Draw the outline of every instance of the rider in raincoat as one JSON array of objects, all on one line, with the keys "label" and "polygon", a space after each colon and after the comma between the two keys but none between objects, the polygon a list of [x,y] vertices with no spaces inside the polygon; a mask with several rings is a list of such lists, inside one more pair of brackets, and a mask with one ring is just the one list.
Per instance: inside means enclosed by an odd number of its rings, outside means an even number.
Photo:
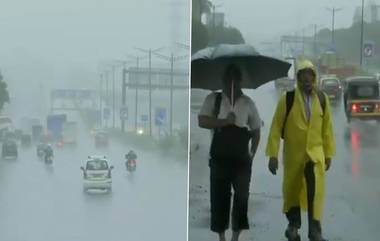
[{"label": "rider in raincoat", "polygon": [[335,141],[329,102],[325,94],[317,91],[317,72],[313,64],[309,60],[304,60],[299,63],[297,74],[297,86],[293,93],[292,103],[286,103],[292,98],[288,98],[288,93],[282,96],[279,101],[273,118],[267,145],[266,150],[266,155],[270,158],[269,165],[270,172],[275,175],[278,168],[278,154],[280,147],[280,139],[283,135],[284,142],[283,155],[284,172],[283,183],[283,210],[289,222],[289,224],[285,234],[288,240],[301,240],[297,230],[301,227],[301,217],[300,208],[308,211],[309,231],[309,239],[312,241],[324,241],[320,223],[322,216],[325,191],[325,171],[329,169],[331,163],[331,159],[335,154]]}]

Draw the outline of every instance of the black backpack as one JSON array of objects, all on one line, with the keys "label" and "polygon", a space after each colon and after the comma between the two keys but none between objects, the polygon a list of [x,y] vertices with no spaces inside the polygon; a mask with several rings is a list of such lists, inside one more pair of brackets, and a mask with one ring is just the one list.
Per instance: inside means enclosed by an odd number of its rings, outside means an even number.
[{"label": "black backpack", "polygon": [[[291,90],[293,91],[287,91],[286,94],[286,115],[283,123],[282,130],[281,138],[284,139],[285,124],[286,124],[288,116],[290,112],[293,105],[295,93],[295,90]],[[325,94],[321,91],[317,91],[318,98],[322,109],[324,114],[325,108]]]}]

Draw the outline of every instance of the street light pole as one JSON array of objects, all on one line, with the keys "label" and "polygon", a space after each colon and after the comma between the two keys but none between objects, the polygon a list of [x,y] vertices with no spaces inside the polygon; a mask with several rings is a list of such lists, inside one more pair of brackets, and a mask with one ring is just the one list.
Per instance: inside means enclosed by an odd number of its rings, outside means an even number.
[{"label": "street light pole", "polygon": [[328,8],[326,9],[332,12],[332,28],[331,32],[332,30],[331,39],[331,43],[333,46],[334,48],[335,44],[335,13],[343,9],[341,8],[337,8],[333,7],[335,8],[330,9],[332,8]]},{"label": "street light pole", "polygon": [[152,51],[153,50],[149,49],[149,132],[151,137],[152,135],[152,91],[151,74],[151,57]]},{"label": "street light pole", "polygon": [[100,78],[99,93],[99,107],[100,111],[99,109],[100,115],[100,127],[102,127],[102,121],[103,117],[102,112],[102,94],[103,78],[103,74],[100,74]]},{"label": "street light pole", "polygon": [[170,131],[170,136],[172,136],[173,126],[173,84],[174,66],[174,55],[172,52],[171,57],[171,61],[170,59],[171,66],[171,70],[170,87],[170,127],[169,125]]},{"label": "street light pole", "polygon": [[[124,62],[122,73],[122,106],[123,108],[126,104],[126,72],[127,72],[126,68],[126,64]],[[122,132],[125,132],[125,121],[123,118],[121,121],[121,126]]]},{"label": "street light pole", "polygon": [[170,57],[160,54],[154,53],[155,57],[156,55],[157,57],[165,60],[170,61],[170,111],[169,115],[170,119],[169,121],[170,135],[172,135],[173,127],[173,103],[174,85],[174,63],[179,60],[181,60],[188,57],[188,55],[180,56],[175,57],[173,53],[170,56]]},{"label": "street light pole", "polygon": [[148,78],[149,76],[149,133],[151,137],[152,135],[152,82],[151,78],[152,72],[152,68],[151,63],[152,53],[155,53],[164,48],[160,48],[153,50],[151,49],[147,50],[139,48],[135,48],[138,50],[148,53],[149,63],[148,70],[149,68]]},{"label": "street light pole", "polygon": [[[138,88],[139,88],[138,84],[139,70],[140,60],[145,59],[149,56],[141,57],[142,56],[127,55],[127,57],[135,60],[136,61],[135,78],[134,82],[135,86],[135,112],[134,125],[135,131],[137,134],[138,122]],[[130,75],[129,76],[129,82],[131,82]]]},{"label": "street light pole", "polygon": [[[109,108],[109,72],[110,71],[106,70],[106,100],[107,112]],[[108,127],[108,117],[106,120],[106,127]]]},{"label": "street light pole", "polygon": [[135,86],[136,84],[135,93],[135,130],[137,134],[137,130],[138,126],[137,128],[138,118],[138,78],[139,66],[139,62],[140,58],[138,56],[136,59],[136,75]]},{"label": "street light pole", "polygon": [[115,128],[115,67],[113,64],[112,69],[112,87],[113,103],[113,128]]},{"label": "street light pole", "polygon": [[361,31],[360,48],[360,66],[362,69],[363,63],[363,50],[364,34],[364,0],[362,0],[362,7],[361,11],[362,9],[361,20]]}]

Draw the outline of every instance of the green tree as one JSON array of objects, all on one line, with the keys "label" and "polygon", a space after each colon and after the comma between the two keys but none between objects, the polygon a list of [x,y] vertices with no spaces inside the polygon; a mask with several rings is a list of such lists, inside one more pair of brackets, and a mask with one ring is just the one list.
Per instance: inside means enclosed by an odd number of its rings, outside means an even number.
[{"label": "green tree", "polygon": [[[360,59],[360,45],[361,23],[354,23],[351,27],[342,29],[335,30],[335,35],[336,49],[339,55],[344,59],[346,63],[351,64],[358,64]],[[364,23],[364,41],[373,41],[375,45],[375,56],[365,60],[370,65],[376,66],[380,66],[380,56],[379,52],[380,48],[380,22],[376,22],[372,23]],[[319,41],[325,43],[324,49],[327,49],[331,42],[331,31],[327,29],[324,29],[319,32],[317,37]]]},{"label": "green tree", "polygon": [[5,103],[9,103],[10,100],[9,95],[7,88],[7,83],[4,82],[1,73],[0,74],[0,110],[2,110],[5,104]]},{"label": "green tree", "polygon": [[215,34],[215,38],[213,42],[216,44],[241,44],[245,43],[245,41],[242,34],[241,33],[237,28],[231,27],[218,27],[216,30]]},{"label": "green tree", "polygon": [[200,22],[196,21],[193,21],[192,26],[192,41],[191,39],[192,47],[192,53],[194,53],[199,50],[204,48],[207,47],[207,46],[209,42],[209,36],[207,28]]}]

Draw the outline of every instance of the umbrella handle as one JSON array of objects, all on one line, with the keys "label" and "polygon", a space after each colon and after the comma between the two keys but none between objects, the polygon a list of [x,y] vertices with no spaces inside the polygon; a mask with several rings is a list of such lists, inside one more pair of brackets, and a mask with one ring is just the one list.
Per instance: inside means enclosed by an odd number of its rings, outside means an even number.
[{"label": "umbrella handle", "polygon": [[234,81],[232,81],[231,92],[231,100],[232,107],[231,110],[232,108],[231,112],[233,110],[234,106]]}]

